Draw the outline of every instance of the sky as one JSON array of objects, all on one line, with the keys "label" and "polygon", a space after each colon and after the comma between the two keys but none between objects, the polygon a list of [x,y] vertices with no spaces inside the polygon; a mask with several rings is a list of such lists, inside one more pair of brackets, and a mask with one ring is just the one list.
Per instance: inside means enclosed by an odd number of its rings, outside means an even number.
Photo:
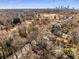
[{"label": "sky", "polygon": [[79,9],[79,0],[0,0],[0,9],[8,9],[6,8],[10,9],[13,8],[11,9],[16,8],[14,9],[19,8],[54,8],[60,6],[68,6],[69,4],[70,8],[75,8]]}]

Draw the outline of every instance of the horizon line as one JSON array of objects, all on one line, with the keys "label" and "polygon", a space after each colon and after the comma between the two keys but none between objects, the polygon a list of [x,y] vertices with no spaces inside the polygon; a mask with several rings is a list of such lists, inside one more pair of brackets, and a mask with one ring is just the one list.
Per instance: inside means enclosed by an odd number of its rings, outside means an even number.
[{"label": "horizon line", "polygon": [[[0,8],[0,10],[3,9],[57,9],[55,8],[57,7],[53,8]],[[67,8],[70,9],[79,9],[79,8]],[[65,9],[63,8],[57,8],[58,9]]]}]

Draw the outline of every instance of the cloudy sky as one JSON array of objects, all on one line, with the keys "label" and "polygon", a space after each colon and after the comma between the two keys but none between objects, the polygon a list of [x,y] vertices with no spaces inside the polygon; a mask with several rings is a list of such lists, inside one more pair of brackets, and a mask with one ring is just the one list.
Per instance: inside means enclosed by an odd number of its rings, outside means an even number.
[{"label": "cloudy sky", "polygon": [[79,8],[79,0],[0,0],[0,9],[5,8],[3,9],[8,8],[53,8],[57,6],[65,6],[69,5],[70,7]]}]

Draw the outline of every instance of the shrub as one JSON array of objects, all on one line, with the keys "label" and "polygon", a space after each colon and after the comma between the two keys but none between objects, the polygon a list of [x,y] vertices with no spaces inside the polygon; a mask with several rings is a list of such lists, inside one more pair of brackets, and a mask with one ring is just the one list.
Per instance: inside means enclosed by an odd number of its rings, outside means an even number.
[{"label": "shrub", "polygon": [[74,59],[74,55],[70,48],[64,48],[64,53],[69,57],[71,58],[69,59]]},{"label": "shrub", "polygon": [[26,28],[25,26],[19,26],[18,29],[19,34],[21,37],[25,37],[26,38],[27,37]]},{"label": "shrub", "polygon": [[20,18],[16,17],[14,19],[13,17],[12,24],[13,26],[19,23],[21,23],[21,22]]},{"label": "shrub", "polygon": [[53,26],[51,32],[57,36],[61,36],[61,26],[56,24],[54,25]]}]

